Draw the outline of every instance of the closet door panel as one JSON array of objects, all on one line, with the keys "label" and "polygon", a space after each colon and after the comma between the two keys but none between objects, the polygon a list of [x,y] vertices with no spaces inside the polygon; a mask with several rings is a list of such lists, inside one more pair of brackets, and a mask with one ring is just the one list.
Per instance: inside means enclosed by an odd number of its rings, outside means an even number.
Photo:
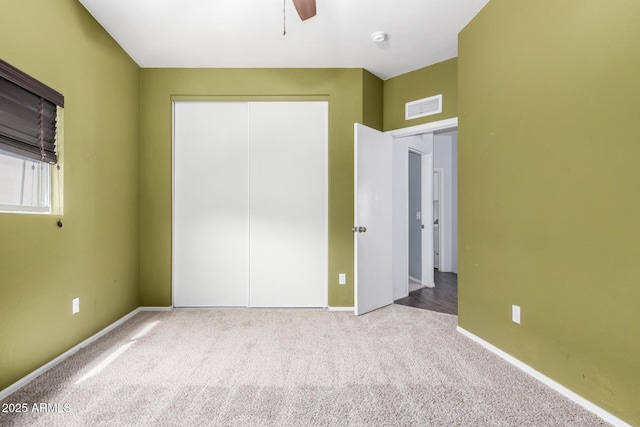
[{"label": "closet door panel", "polygon": [[175,102],[174,107],[174,187],[173,278],[174,306],[181,307],[216,306],[246,306],[248,302],[248,258],[249,254],[248,217],[248,107],[247,103]]},{"label": "closet door panel", "polygon": [[249,305],[255,307],[325,307],[327,295],[327,190],[328,106],[326,102],[250,102],[249,122],[250,154],[250,290]]}]

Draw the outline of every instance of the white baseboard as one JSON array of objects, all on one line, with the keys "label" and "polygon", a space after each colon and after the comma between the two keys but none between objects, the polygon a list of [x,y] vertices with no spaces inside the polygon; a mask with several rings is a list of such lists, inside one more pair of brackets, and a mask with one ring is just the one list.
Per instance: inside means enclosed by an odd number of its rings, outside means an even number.
[{"label": "white baseboard", "polygon": [[167,307],[161,306],[142,306],[144,307],[139,307],[136,312],[147,311],[169,311],[173,310],[173,306],[165,306]]},{"label": "white baseboard", "polygon": [[544,384],[550,387],[559,393],[573,401],[587,410],[593,413],[605,421],[615,426],[626,427],[632,427],[627,423],[564,386],[560,384],[512,356],[470,332],[458,326],[457,331],[462,334],[481,345],[490,351]]},{"label": "white baseboard", "polygon": [[354,312],[354,307],[335,307],[329,306],[328,309],[330,311],[335,311],[337,312],[341,311],[348,312]]},{"label": "white baseboard", "polygon": [[414,278],[413,276],[409,275],[409,280],[411,280],[419,284],[422,284],[422,280],[420,279]]},{"label": "white baseboard", "polygon": [[6,398],[39,376],[63,361],[68,358],[81,349],[100,338],[125,322],[140,312],[147,311],[169,311],[173,307],[139,307],[85,340],[70,349],[62,354],[4,389],[0,391],[0,401]]}]

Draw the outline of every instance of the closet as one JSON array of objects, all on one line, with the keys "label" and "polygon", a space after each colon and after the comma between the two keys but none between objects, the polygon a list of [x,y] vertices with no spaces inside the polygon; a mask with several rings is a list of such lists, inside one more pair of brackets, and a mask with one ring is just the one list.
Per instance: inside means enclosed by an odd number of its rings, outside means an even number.
[{"label": "closet", "polygon": [[174,101],[173,234],[173,302],[176,307],[236,306],[263,307],[327,307],[327,177],[328,137],[328,102],[204,102]]}]

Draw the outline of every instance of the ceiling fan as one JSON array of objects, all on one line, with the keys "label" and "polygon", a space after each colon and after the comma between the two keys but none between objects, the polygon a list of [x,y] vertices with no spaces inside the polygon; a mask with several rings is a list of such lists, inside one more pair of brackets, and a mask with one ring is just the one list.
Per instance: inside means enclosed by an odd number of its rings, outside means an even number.
[{"label": "ceiling fan", "polygon": [[313,17],[316,15],[316,0],[293,0],[294,5],[302,21],[304,21]]}]

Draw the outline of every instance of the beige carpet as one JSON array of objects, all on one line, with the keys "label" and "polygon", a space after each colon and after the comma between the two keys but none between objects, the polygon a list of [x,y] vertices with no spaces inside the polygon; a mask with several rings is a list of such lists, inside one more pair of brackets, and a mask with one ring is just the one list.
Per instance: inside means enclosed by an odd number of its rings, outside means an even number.
[{"label": "beige carpet", "polygon": [[[273,426],[582,426],[606,425],[603,421],[539,383],[455,331],[457,316],[394,305],[360,317],[349,313],[320,310],[256,309],[179,310],[139,314],[114,331],[41,376],[1,403],[26,403],[30,410],[25,413],[0,413],[0,426],[170,426],[174,425]],[[58,412],[34,412],[33,403],[58,404]]]}]

